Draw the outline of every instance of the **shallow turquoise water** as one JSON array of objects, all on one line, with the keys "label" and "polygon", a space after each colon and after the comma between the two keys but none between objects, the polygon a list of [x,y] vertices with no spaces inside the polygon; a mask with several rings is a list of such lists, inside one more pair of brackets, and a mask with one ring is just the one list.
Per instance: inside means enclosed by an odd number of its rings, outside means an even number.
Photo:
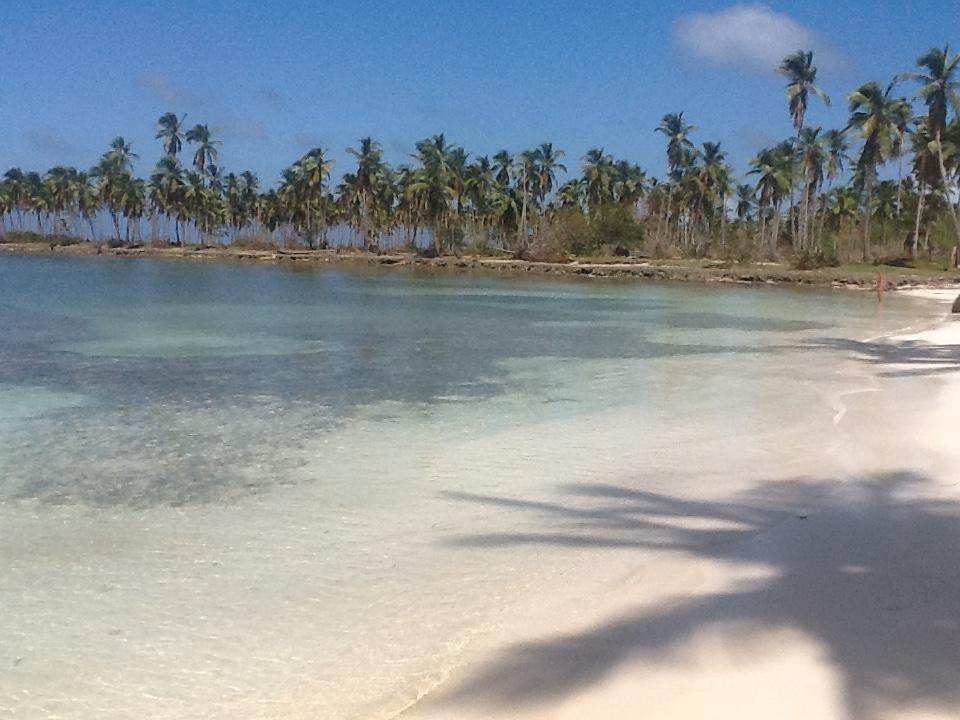
[{"label": "shallow turquoise water", "polygon": [[[82,717],[385,717],[443,678],[446,671],[509,626],[548,591],[559,605],[629,569],[636,538],[596,522],[589,490],[603,483],[640,490],[722,494],[753,474],[785,468],[783,450],[817,453],[832,411],[824,399],[858,380],[843,344],[927,320],[926,306],[893,297],[881,309],[872,295],[778,289],[349,272],[104,259],[0,258],[0,651],[0,715]],[[579,542],[557,542],[558,528]]]}]

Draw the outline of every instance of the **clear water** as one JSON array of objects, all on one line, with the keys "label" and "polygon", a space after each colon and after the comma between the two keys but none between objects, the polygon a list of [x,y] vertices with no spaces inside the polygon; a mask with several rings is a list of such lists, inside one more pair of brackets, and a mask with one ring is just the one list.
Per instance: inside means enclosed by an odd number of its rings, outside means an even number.
[{"label": "clear water", "polygon": [[845,339],[861,339],[926,320],[924,306],[892,297],[881,309],[872,295],[792,290],[347,272],[162,262],[0,257],[0,717],[339,718],[388,717],[443,679],[448,671],[549,605],[574,610],[584,597],[636,571],[642,549],[657,543],[629,518],[614,522],[618,491],[724,495],[759,475],[790,474],[793,460],[821,452],[836,408],[829,398],[860,381],[863,370],[846,361]]}]

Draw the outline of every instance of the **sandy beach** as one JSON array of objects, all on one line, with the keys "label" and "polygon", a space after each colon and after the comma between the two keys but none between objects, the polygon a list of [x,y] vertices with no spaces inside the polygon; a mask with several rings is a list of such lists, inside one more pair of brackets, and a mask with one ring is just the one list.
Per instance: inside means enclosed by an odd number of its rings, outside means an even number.
[{"label": "sandy beach", "polygon": [[[850,362],[861,367],[863,384],[824,399],[834,412],[832,440],[821,458],[793,478],[771,480],[726,498],[700,501],[637,493],[627,514],[661,528],[663,541],[636,550],[638,569],[622,586],[567,613],[530,618],[528,629],[506,645],[488,650],[401,714],[405,720],[517,718],[543,720],[644,717],[671,720],[712,718],[826,720],[941,719],[960,717],[960,469],[955,427],[960,397],[960,324],[948,317],[935,328],[850,345]],[[922,291],[947,314],[954,291]]]}]

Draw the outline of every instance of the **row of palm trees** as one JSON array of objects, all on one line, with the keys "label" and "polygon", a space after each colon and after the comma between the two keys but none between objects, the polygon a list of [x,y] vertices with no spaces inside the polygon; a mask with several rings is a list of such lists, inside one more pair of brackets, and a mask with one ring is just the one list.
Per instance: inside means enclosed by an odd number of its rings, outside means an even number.
[{"label": "row of palm trees", "polygon": [[[164,153],[147,180],[134,176],[131,144],[119,136],[89,172],[59,165],[42,174],[11,168],[0,182],[0,230],[31,229],[44,234],[99,238],[98,228],[108,227],[115,243],[143,242],[147,225],[153,241],[239,242],[252,239],[326,247],[332,232],[365,249],[403,243],[439,253],[465,246],[504,248],[525,257],[537,239],[575,213],[590,221],[607,207],[624,208],[643,233],[647,251],[699,255],[775,256],[786,251],[797,256],[867,259],[890,248],[912,252],[936,239],[960,247],[960,56],[946,48],[930,50],[917,60],[917,72],[903,73],[888,84],[866,83],[848,96],[849,119],[845,128],[825,129],[807,124],[811,97],[829,105],[830,99],[818,86],[812,52],[795,52],[781,63],[794,134],[777,145],[759,151],[739,181],[719,141],[694,144],[696,129],[680,112],[665,115],[656,130],[666,141],[666,173],[662,181],[648,176],[638,165],[593,148],[583,156],[579,174],[561,184],[557,177],[567,173],[563,152],[549,143],[513,155],[507,151],[475,158],[441,134],[419,141],[409,164],[390,167],[379,143],[367,136],[347,150],[356,166],[334,185],[331,179],[333,162],[323,149],[315,147],[282,172],[278,185],[264,190],[254,172],[225,173],[218,163],[220,142],[208,125],[185,126],[185,117],[166,112],[157,122],[156,134]],[[896,180],[880,178],[882,167],[896,164]],[[910,84],[917,89],[913,102],[905,94]],[[193,154],[188,165],[182,157],[187,146]],[[914,112],[921,101],[926,112]]]}]

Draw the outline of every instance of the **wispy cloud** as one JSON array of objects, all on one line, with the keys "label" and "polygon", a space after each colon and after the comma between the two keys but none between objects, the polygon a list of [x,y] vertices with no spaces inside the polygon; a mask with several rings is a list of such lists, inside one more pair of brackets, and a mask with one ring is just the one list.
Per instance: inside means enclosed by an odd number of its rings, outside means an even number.
[{"label": "wispy cloud", "polygon": [[156,72],[147,72],[137,77],[136,83],[147,94],[165,101],[183,106],[203,106],[206,102],[206,97],[201,93],[176,82],[164,74]]},{"label": "wispy cloud", "polygon": [[306,132],[303,131],[294,133],[291,144],[292,148],[299,152],[304,152],[315,147],[326,147],[323,143],[321,138],[318,134],[311,132]]},{"label": "wispy cloud", "polygon": [[260,87],[256,93],[256,97],[260,100],[276,108],[284,108],[287,104],[287,100],[285,95],[277,89],[270,87]]},{"label": "wispy cloud", "polygon": [[73,150],[73,146],[56,129],[46,126],[37,126],[27,131],[25,135],[28,144],[35,151],[42,154],[50,156],[61,156],[69,154]]},{"label": "wispy cloud", "polygon": [[810,50],[814,52],[817,65],[824,70],[840,72],[849,69],[849,60],[843,50],[829,42],[817,33],[786,14],[780,13],[763,4],[738,4],[712,13],[696,13],[680,17],[674,24],[673,39],[679,48],[697,58],[717,66],[759,73],[773,73],[785,56],[798,50]]},{"label": "wispy cloud", "polygon": [[261,121],[247,118],[235,117],[230,117],[217,121],[214,125],[219,131],[223,138],[245,140],[263,140],[267,139],[267,133],[265,127]]},{"label": "wispy cloud", "polygon": [[743,149],[751,153],[755,153],[762,148],[775,146],[782,139],[775,134],[765,129],[754,127],[745,126],[736,129],[735,134],[735,140]]}]

